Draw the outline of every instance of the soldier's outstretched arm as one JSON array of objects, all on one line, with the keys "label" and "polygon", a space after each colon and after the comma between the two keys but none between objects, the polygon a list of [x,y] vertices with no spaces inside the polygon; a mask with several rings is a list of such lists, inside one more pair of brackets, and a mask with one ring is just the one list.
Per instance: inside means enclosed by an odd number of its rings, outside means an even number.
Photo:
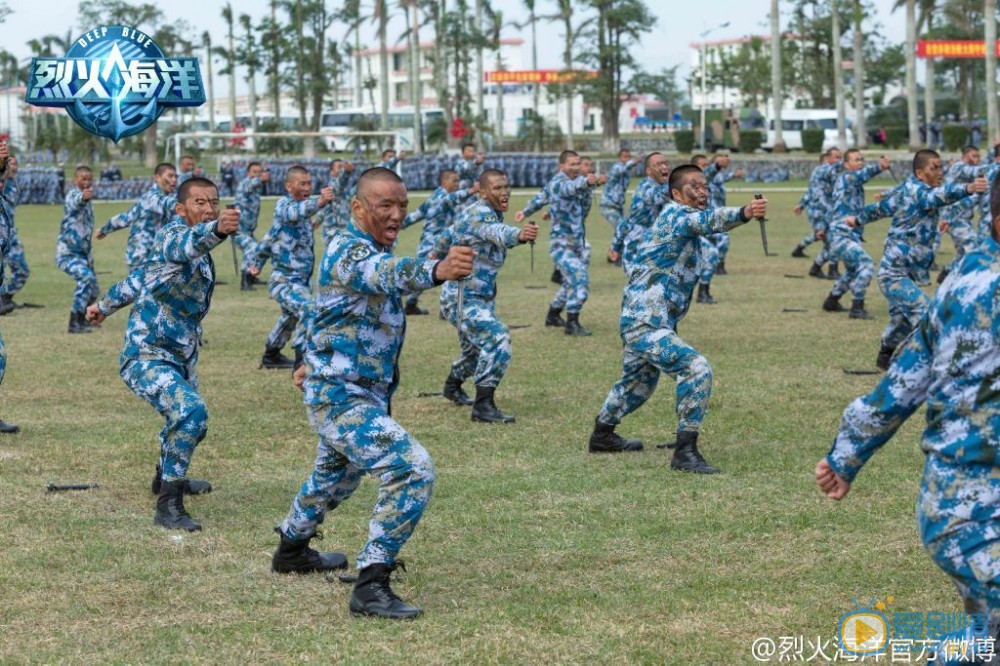
[{"label": "soldier's outstretched arm", "polygon": [[88,306],[86,313],[88,321],[99,323],[115,312],[133,303],[140,293],[145,276],[144,266],[139,266],[123,279],[111,286],[101,300]]},{"label": "soldier's outstretched arm", "polygon": [[139,204],[137,203],[127,210],[111,218],[106,224],[102,226],[97,235],[98,239],[102,239],[112,232],[123,229],[131,225],[139,208]]},{"label": "soldier's outstretched arm", "polygon": [[282,222],[297,222],[302,219],[310,217],[316,213],[320,207],[319,203],[320,195],[313,195],[300,202],[291,202],[283,208],[283,215]]},{"label": "soldier's outstretched arm", "polygon": [[550,203],[551,199],[551,194],[547,185],[542,190],[531,199],[522,211],[523,215],[522,217],[529,217],[542,208]]},{"label": "soldier's outstretched arm", "polygon": [[837,476],[849,483],[853,482],[863,466],[896,432],[909,417],[925,402],[931,381],[931,367],[934,339],[928,316],[924,315],[914,332],[897,353],[888,371],[872,392],[856,399],[846,408],[840,422],[838,435],[825,459]]},{"label": "soldier's outstretched arm", "polygon": [[[384,294],[405,293],[429,289],[444,281],[435,278],[435,270],[438,264],[448,260],[435,261],[409,257],[396,257],[390,254],[375,251],[363,242],[346,243],[338,248],[339,255],[335,258],[332,270],[336,281],[357,292],[368,294]],[[449,258],[459,247],[454,247],[448,253]]]}]

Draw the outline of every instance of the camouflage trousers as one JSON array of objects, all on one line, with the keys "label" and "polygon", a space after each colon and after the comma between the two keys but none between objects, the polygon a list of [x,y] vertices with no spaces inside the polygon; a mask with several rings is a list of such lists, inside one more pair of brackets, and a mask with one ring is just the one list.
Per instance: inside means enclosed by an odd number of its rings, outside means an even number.
[{"label": "camouflage trousers", "polygon": [[675,402],[678,419],[677,431],[698,431],[706,413],[712,386],[712,371],[707,359],[680,338],[673,329],[643,327],[624,334],[623,375],[612,387],[598,417],[603,424],[615,425],[646,402],[655,390],[662,372],[675,379],[677,383]]},{"label": "camouflage trousers", "polygon": [[823,214],[818,212],[814,214],[807,211],[808,221],[812,229],[811,233],[802,238],[798,244],[805,248],[815,242],[822,242],[823,247],[817,255],[814,261],[818,266],[826,263],[829,250],[829,240],[820,241],[817,235],[824,227],[824,223]]},{"label": "camouflage trousers", "polygon": [[832,262],[839,261],[845,265],[845,270],[837,280],[832,290],[832,294],[837,297],[850,290],[854,299],[863,300],[874,273],[874,264],[859,242],[849,237],[840,237],[831,241],[828,260]]},{"label": "camouflage trousers", "polygon": [[913,330],[929,308],[930,298],[922,292],[916,282],[908,275],[903,274],[897,270],[885,270],[879,269],[877,281],[879,288],[889,303],[890,321],[883,333],[881,340],[884,347],[895,349]]},{"label": "camouflage trousers", "polygon": [[308,284],[283,280],[277,281],[272,279],[269,285],[269,295],[281,306],[281,314],[268,336],[266,343],[266,349],[281,350],[295,334],[292,346],[299,351],[303,349],[305,333],[303,325],[313,301],[312,292]]},{"label": "camouflage trousers", "polygon": [[728,232],[720,232],[718,233],[712,234],[707,237],[717,248],[719,255],[719,261],[724,263],[730,247],[730,236]]},{"label": "camouflage trousers", "polygon": [[360,569],[376,563],[392,564],[417,525],[431,497],[435,475],[433,462],[425,448],[387,414],[386,405],[377,401],[358,397],[345,404],[309,408],[310,424],[319,437],[315,469],[303,484],[280,528],[282,534],[292,540],[302,540],[314,534],[318,525],[323,523],[327,511],[334,509],[353,494],[365,473],[379,479],[377,500],[369,522],[368,541],[357,556],[356,566]]},{"label": "camouflage trousers", "polygon": [[240,264],[241,271],[245,272],[249,271],[250,267],[248,257],[252,255],[256,248],[257,242],[253,233],[241,229],[232,237],[237,245],[241,250],[242,254],[242,260]]},{"label": "camouflage trousers", "polygon": [[76,280],[76,287],[73,298],[72,311],[78,313],[84,313],[88,305],[95,302],[100,293],[98,281],[90,258],[80,255],[61,255],[56,258],[56,263],[58,268]]},{"label": "camouflage trousers", "polygon": [[5,373],[7,357],[7,352],[5,344],[3,339],[0,335],[0,383],[2,383]]},{"label": "camouflage trousers", "polygon": [[15,229],[13,229],[9,248],[3,260],[3,270],[8,274],[4,276],[3,282],[0,286],[0,295],[11,296],[23,288],[30,274],[23,247]]},{"label": "camouflage trousers", "polygon": [[991,614],[994,620],[1000,619],[1000,521],[995,516],[995,504],[988,507],[988,511],[976,510],[962,504],[978,498],[996,498],[1000,493],[1000,484],[992,464],[961,464],[930,453],[926,459],[917,508],[917,515],[921,538],[934,563],[950,576],[964,602],[966,614]]},{"label": "camouflage trousers", "polygon": [[162,480],[168,482],[185,479],[194,450],[207,433],[208,414],[206,404],[197,390],[197,382],[193,364],[184,367],[158,360],[129,360],[122,366],[120,374],[125,384],[139,397],[154,407],[167,421],[160,433]]},{"label": "camouflage trousers", "polygon": [[703,236],[698,238],[699,244],[699,257],[698,264],[699,282],[706,285],[710,284],[720,261],[720,253],[714,242]]},{"label": "camouflage trousers", "polygon": [[623,210],[621,207],[606,205],[600,205],[599,210],[604,219],[609,223],[613,231],[616,229],[623,216]]},{"label": "camouflage trousers", "polygon": [[964,220],[949,221],[948,232],[952,240],[956,252],[956,256],[949,265],[947,270],[951,271],[956,269],[966,253],[972,251],[975,247],[979,240],[971,222]]},{"label": "camouflage trousers", "polygon": [[497,387],[501,381],[510,365],[512,356],[512,345],[509,329],[495,316],[495,301],[466,293],[463,298],[463,313],[459,324],[456,303],[451,299],[442,299],[442,312],[447,320],[457,327],[462,356],[451,365],[451,375],[463,381],[472,375],[476,386]]},{"label": "camouflage trousers", "polygon": [[590,260],[590,244],[585,241],[582,245],[561,245],[550,248],[550,255],[563,277],[563,281],[558,290],[554,299],[551,303],[551,307],[560,310],[564,308],[571,313],[579,313],[589,296],[589,280],[588,271]]}]

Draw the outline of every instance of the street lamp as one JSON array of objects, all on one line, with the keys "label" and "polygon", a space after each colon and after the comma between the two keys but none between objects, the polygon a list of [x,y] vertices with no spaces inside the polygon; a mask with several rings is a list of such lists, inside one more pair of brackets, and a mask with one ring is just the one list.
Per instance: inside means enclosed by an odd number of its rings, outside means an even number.
[{"label": "street lamp", "polygon": [[700,106],[701,148],[702,153],[706,151],[706,82],[707,60],[707,48],[706,39],[713,31],[728,27],[731,24],[727,21],[711,29],[707,29],[700,34],[701,40],[701,102]]}]

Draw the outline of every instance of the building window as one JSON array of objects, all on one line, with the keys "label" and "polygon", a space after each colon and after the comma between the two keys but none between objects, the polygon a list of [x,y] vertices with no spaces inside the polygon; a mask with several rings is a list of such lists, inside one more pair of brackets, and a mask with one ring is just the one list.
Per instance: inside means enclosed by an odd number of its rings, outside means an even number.
[{"label": "building window", "polygon": [[392,69],[395,71],[401,71],[405,69],[403,54],[401,53],[393,53],[392,56]]}]

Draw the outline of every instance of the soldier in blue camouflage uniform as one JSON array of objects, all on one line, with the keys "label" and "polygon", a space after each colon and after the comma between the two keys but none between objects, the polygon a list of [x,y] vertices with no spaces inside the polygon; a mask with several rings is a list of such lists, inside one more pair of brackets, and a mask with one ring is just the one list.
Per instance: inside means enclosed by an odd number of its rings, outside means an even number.
[{"label": "soldier in blue camouflage uniform", "polygon": [[214,265],[209,253],[239,228],[239,212],[233,209],[220,213],[218,190],[210,180],[194,177],[181,186],[175,210],[177,216],[157,233],[153,255],[124,280],[112,286],[100,301],[88,307],[87,319],[96,323],[132,303],[121,359],[120,375],[127,386],[138,396],[154,407],[167,421],[160,434],[161,456],[152,487],[158,498],[153,522],[166,528],[198,531],[202,528],[186,511],[183,500],[185,494],[198,494],[212,489],[206,482],[186,479],[195,447],[206,436],[208,415],[205,403],[197,389],[196,367],[202,332],[202,321],[209,309],[215,282]]},{"label": "soldier in blue camouflage uniform", "polygon": [[[479,183],[476,182],[464,188],[460,188],[458,172],[446,168],[440,173],[439,187],[413,212],[407,215],[403,225],[404,229],[423,220],[423,227],[417,250],[417,257],[424,259],[435,258],[435,248],[438,238],[454,221],[457,211],[467,202],[470,197],[479,192]],[[425,315],[429,312],[418,305],[420,292],[414,292],[407,297],[404,312],[408,315]]]},{"label": "soldier in blue camouflage uniform", "polygon": [[990,614],[992,638],[1000,615],[1000,550],[997,543],[1000,488],[1000,450],[1000,396],[995,387],[1000,367],[1000,312],[996,295],[1000,292],[1000,247],[997,222],[1000,211],[1000,188],[994,186],[991,193],[993,216],[991,236],[969,252],[940,289],[912,335],[902,344],[887,373],[871,393],[853,401],[845,410],[831,450],[816,466],[816,481],[825,495],[838,501],[846,496],[862,467],[923,404],[927,404],[926,425],[920,444],[926,456],[917,507],[919,535],[932,560],[952,579],[964,603],[965,613]]},{"label": "soldier in blue camouflage uniform", "polygon": [[471,143],[465,143],[462,147],[461,157],[455,162],[454,169],[458,175],[459,181],[458,188],[465,190],[471,188],[477,182],[485,160],[485,155],[481,153],[477,154],[475,144]]},{"label": "soldier in blue camouflage uniform", "polygon": [[[698,241],[699,247],[697,268],[698,274],[698,287],[697,302],[702,304],[713,305],[717,303],[710,291],[711,280],[714,276],[720,262],[720,255],[719,250],[715,243],[706,236],[699,236]],[[692,155],[691,163],[704,172],[709,166],[708,158],[704,155]]]},{"label": "soldier in blue camouflage uniform", "polygon": [[331,164],[330,175],[327,185],[334,194],[334,202],[329,206],[322,208],[317,215],[322,234],[323,246],[327,246],[334,236],[350,222],[350,201],[353,196],[351,181],[354,171],[354,164],[336,158]]},{"label": "soldier in blue camouflage uniform", "polygon": [[[4,260],[10,241],[10,237],[14,219],[14,210],[19,198],[19,191],[9,163],[10,156],[7,141],[0,139],[0,265]],[[0,336],[0,384],[4,377],[7,360],[7,352],[2,336]],[[15,434],[19,432],[18,426],[0,420],[0,434]],[[0,272],[0,281],[2,281],[2,272]]]},{"label": "soldier in blue camouflage uniform", "polygon": [[634,159],[628,149],[620,149],[618,156],[618,162],[609,169],[607,175],[607,182],[603,189],[599,209],[603,217],[611,226],[613,230],[617,230],[618,225],[623,217],[626,193],[636,166],[644,160],[641,153]]},{"label": "soldier in blue camouflage uniform", "polygon": [[599,180],[595,173],[587,176],[580,175],[581,163],[579,155],[573,151],[562,151],[559,160],[559,170],[539,195],[533,198],[524,209],[514,216],[518,224],[548,203],[552,220],[549,253],[563,277],[563,282],[550,306],[546,322],[548,326],[561,320],[561,312],[565,307],[567,314],[564,332],[568,335],[587,336],[591,333],[579,323],[579,315],[589,295],[589,280],[588,276],[589,254],[585,238],[584,197],[590,197]]},{"label": "soldier in blue camouflage uniform", "polygon": [[[974,194],[942,209],[940,217],[940,230],[949,232],[957,254],[952,262],[941,271],[937,280],[938,284],[942,283],[949,272],[957,266],[966,253],[979,242],[974,224],[975,211],[982,197]],[[967,184],[976,178],[981,157],[978,146],[965,146],[962,150],[961,159],[955,161],[945,172],[944,180],[946,184],[958,183]]]},{"label": "soldier in blue camouflage uniform", "polygon": [[[709,210],[726,207],[726,182],[734,178],[740,179],[744,176],[742,170],[738,169],[734,172],[728,170],[731,161],[727,152],[715,157],[712,163],[703,172],[708,183],[710,196],[709,203]],[[724,232],[708,236],[708,240],[715,244],[719,254],[718,262],[716,267],[715,274],[726,275],[725,260],[729,250],[730,242],[728,233]]]},{"label": "soldier in blue camouflage uniform", "polygon": [[[14,210],[19,201],[15,201],[12,208],[12,214],[10,228],[10,239],[8,248],[4,256],[4,261],[0,269],[8,274],[0,282],[0,316],[8,314],[18,307],[13,300],[13,295],[23,288],[30,274],[23,247],[20,241],[13,218]],[[7,166],[8,177],[14,179],[17,174],[19,165],[15,156],[11,155],[8,159]]]},{"label": "soldier in blue camouflage uniform", "polygon": [[809,272],[810,276],[821,279],[835,279],[839,277],[836,262],[830,263],[828,274],[824,276],[822,268],[829,255],[829,236],[827,230],[828,222],[834,208],[832,196],[837,179],[842,171],[841,151],[835,147],[826,151],[820,158],[820,164],[811,174],[807,191],[793,209],[794,214],[799,215],[805,210],[810,225],[813,231],[801,240],[792,253],[792,257],[807,258],[804,248],[816,241],[822,241],[823,247],[818,253]]},{"label": "soldier in blue camouflage uniform", "polygon": [[401,150],[397,155],[397,151],[390,149],[385,149],[382,153],[380,162],[376,166],[394,171],[401,160],[405,158],[405,153]]},{"label": "soldier in blue camouflage uniform", "polygon": [[190,155],[183,155],[180,160],[177,171],[177,188],[184,182],[197,175],[202,175],[196,172],[202,171],[196,167],[196,163],[194,157]]},{"label": "soldier in blue camouflage uniform", "polygon": [[969,184],[954,183],[941,187],[943,176],[942,162],[937,152],[922,149],[916,153],[913,162],[913,175],[879,202],[865,207],[856,217],[855,223],[864,224],[883,217],[892,216],[892,223],[887,236],[877,275],[880,290],[889,302],[890,322],[882,335],[881,346],[876,363],[883,370],[888,369],[891,357],[897,347],[911,332],[927,310],[929,299],[920,289],[917,282],[921,276],[926,275],[933,260],[933,244],[939,209],[974,194],[986,192],[987,186],[986,178],[981,178]]},{"label": "soldier in blue camouflage uniform", "polygon": [[642,238],[646,235],[665,204],[671,199],[668,181],[670,170],[670,165],[663,153],[653,152],[646,156],[644,167],[646,176],[641,180],[633,194],[628,215],[621,218],[616,228],[609,255],[614,262],[620,261],[627,273],[630,260]]},{"label": "soldier in blue camouflage uniform", "polygon": [[64,202],[64,211],[57,243],[55,259],[57,267],[75,280],[76,284],[69,322],[68,333],[75,334],[90,332],[91,326],[86,320],[86,308],[96,300],[100,292],[92,254],[92,238],[94,227],[94,216],[91,202],[92,196],[93,173],[89,167],[81,166],[75,169],[73,187],[66,195]]},{"label": "soldier in blue camouflage uniform", "polygon": [[[278,201],[275,207],[273,224],[258,246],[250,262],[251,275],[259,275],[264,260],[271,259],[272,269],[269,284],[269,294],[281,306],[281,314],[267,339],[260,367],[271,369],[295,367],[301,362],[304,339],[304,324],[313,299],[310,282],[314,267],[314,225],[311,218],[323,207],[329,205],[334,198],[330,187],[323,188],[320,194],[311,196],[312,182],[309,172],[301,166],[292,166],[286,173],[285,186],[287,194]],[[280,352],[297,328],[297,333],[292,343],[295,353],[295,362],[291,361]]]},{"label": "soldier in blue camouflage uniform", "polygon": [[[512,345],[508,329],[496,316],[497,275],[505,260],[509,248],[536,240],[538,229],[534,224],[528,223],[521,229],[503,223],[503,215],[509,207],[510,188],[506,173],[495,169],[486,169],[479,180],[481,197],[461,211],[453,225],[445,229],[438,246],[440,256],[447,247],[468,246],[477,252],[472,275],[468,280],[447,283],[442,290],[442,313],[457,328],[462,357],[453,363],[444,385],[444,396],[459,405],[473,404],[471,415],[473,421],[497,423],[514,423],[515,417],[502,412],[495,404],[494,394],[511,361]],[[468,377],[475,377],[476,397],[473,402],[461,387]],[[462,299],[458,298],[458,289],[462,289]]]},{"label": "soldier in blue camouflage uniform", "polygon": [[369,539],[355,560],[360,573],[349,604],[351,613],[396,618],[414,617],[422,611],[403,602],[390,587],[390,573],[399,565],[398,554],[411,535],[430,500],[435,470],[428,452],[390,416],[392,396],[399,383],[398,361],[404,337],[403,295],[470,275],[474,254],[470,248],[455,247],[441,260],[393,257],[392,251],[406,213],[407,193],[401,179],[388,169],[372,168],[362,174],[352,206],[353,222],[333,239],[322,257],[316,303],[309,325],[305,364],[294,375],[304,389],[310,424],[320,437],[314,472],[305,481],[278,530],[281,542],[272,562],[275,570],[313,570],[326,567],[316,558],[298,557],[329,511],[349,499],[366,473],[379,480],[378,498],[369,523]]},{"label": "soldier in blue camouflage uniform", "polygon": [[864,208],[864,184],[883,170],[889,169],[889,160],[884,155],[878,163],[866,166],[861,152],[855,148],[844,153],[843,170],[837,180],[832,199],[835,205],[825,236],[829,241],[829,260],[845,263],[845,270],[823,303],[823,310],[829,312],[841,312],[845,310],[838,300],[849,288],[853,294],[853,301],[849,314],[850,318],[866,320],[873,318],[864,308],[865,295],[874,271],[872,259],[862,247],[855,233],[857,227],[848,223],[848,218],[855,216]]},{"label": "soldier in blue camouflage uniform", "polygon": [[161,226],[172,217],[177,198],[173,194],[177,186],[177,173],[173,165],[168,163],[161,163],[156,168],[154,174],[154,186],[141,196],[135,205],[128,210],[112,218],[98,231],[97,240],[103,240],[108,234],[126,227],[130,227],[129,237],[126,249],[126,263],[131,271],[147,261],[152,252],[154,239]]},{"label": "soldier in blue camouflage uniform", "polygon": [[766,199],[755,200],[745,208],[719,208],[708,210],[708,185],[700,169],[693,165],[681,165],[672,172],[669,181],[673,201],[668,203],[639,247],[629,270],[629,278],[624,293],[620,323],[624,347],[623,374],[610,391],[596,421],[589,445],[590,452],[641,451],[642,443],[622,438],[613,432],[623,418],[644,404],[655,389],[661,373],[666,373],[677,379],[676,406],[678,416],[677,441],[671,465],[673,469],[708,474],[718,472],[701,457],[697,447],[698,433],[706,412],[712,385],[712,370],[706,359],[678,336],[676,330],[689,305],[697,261],[699,237],[731,229],[766,213]]},{"label": "soldier in blue camouflage uniform", "polygon": [[237,187],[234,203],[240,213],[240,229],[233,238],[244,254],[241,266],[241,290],[253,290],[256,278],[250,274],[250,258],[256,248],[257,243],[255,233],[259,219],[261,200],[264,184],[270,180],[270,173],[260,162],[252,161],[247,166],[247,174]]}]

